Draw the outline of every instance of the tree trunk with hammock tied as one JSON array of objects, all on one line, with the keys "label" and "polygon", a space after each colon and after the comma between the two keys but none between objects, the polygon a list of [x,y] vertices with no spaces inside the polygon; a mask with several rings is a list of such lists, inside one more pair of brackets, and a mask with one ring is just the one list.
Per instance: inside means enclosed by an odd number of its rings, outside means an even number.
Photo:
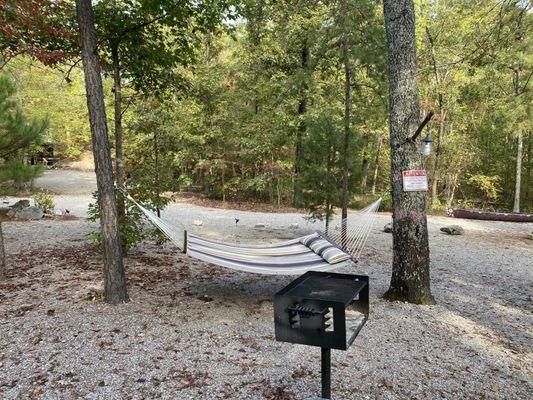
[{"label": "tree trunk with hammock tied", "polygon": [[414,6],[413,0],[384,0],[384,15],[387,35],[388,57],[390,135],[391,157],[391,178],[393,202],[393,271],[389,290],[385,294],[385,298],[420,304],[435,304],[430,289],[429,250],[426,211],[426,192],[403,192],[402,171],[421,168],[421,158],[416,143],[409,140],[419,125],[419,100],[416,55]]},{"label": "tree trunk with hammock tied", "polygon": [[109,147],[108,131],[98,53],[92,5],[90,0],[76,0],[77,19],[79,28],[79,39],[81,48],[90,125],[97,183],[104,264],[104,287],[105,301],[112,304],[128,301],[117,214],[117,209],[114,188],[112,165]]}]

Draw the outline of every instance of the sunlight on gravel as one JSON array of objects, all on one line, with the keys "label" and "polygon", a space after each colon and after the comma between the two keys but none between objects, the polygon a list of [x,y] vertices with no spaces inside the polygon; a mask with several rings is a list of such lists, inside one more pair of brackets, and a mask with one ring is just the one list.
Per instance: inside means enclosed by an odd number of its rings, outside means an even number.
[{"label": "sunlight on gravel", "polygon": [[[230,271],[198,262],[179,253],[170,243],[160,246],[147,242],[137,246],[125,260],[131,303],[111,307],[100,302],[101,259],[85,236],[96,227],[83,220],[3,222],[9,279],[0,284],[0,399],[304,399],[320,393],[319,349],[275,342],[271,296],[290,281],[290,277],[261,276]],[[347,352],[333,351],[333,393],[335,399],[531,399],[532,390],[532,275],[533,243],[524,236],[532,224],[496,223],[429,217],[433,291],[438,303],[435,307],[383,302],[380,297],[387,288],[391,270],[391,235],[380,231],[391,216],[380,214],[359,265],[343,270],[368,274],[371,279],[371,312],[369,321],[352,347]],[[317,227],[295,213],[272,214],[207,208],[173,203],[164,213],[164,217],[209,236],[237,242],[274,241],[303,234]],[[58,207],[70,207],[80,216],[90,199],[86,194],[57,197]],[[446,236],[438,228],[453,221],[465,227],[465,236]],[[203,227],[192,227],[193,219],[202,219]],[[256,223],[265,223],[265,228],[255,228]]]}]

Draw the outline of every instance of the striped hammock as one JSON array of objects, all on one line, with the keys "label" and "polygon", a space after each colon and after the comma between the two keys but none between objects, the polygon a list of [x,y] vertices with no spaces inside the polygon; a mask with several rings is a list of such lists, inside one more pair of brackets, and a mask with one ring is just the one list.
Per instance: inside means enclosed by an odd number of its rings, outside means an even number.
[{"label": "striped hammock", "polygon": [[[140,211],[178,247],[189,256],[209,263],[236,270],[262,274],[299,275],[308,271],[330,271],[357,261],[372,227],[381,198],[356,214],[350,221],[341,220],[339,224],[332,224],[327,234],[319,231],[312,234],[274,244],[256,245],[243,245],[212,240],[191,234],[184,230],[171,225],[159,217],[152,211],[143,206],[124,191],[119,191],[122,195],[138,207]],[[348,222],[350,222],[350,230],[348,230]]]}]

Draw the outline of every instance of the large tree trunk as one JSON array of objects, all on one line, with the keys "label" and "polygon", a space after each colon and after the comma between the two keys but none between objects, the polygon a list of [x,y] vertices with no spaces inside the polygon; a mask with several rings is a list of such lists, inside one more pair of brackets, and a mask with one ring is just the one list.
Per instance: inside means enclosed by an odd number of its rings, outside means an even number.
[{"label": "large tree trunk", "polygon": [[384,15],[387,34],[388,58],[390,137],[391,155],[391,180],[393,200],[393,263],[390,287],[385,295],[386,299],[405,301],[420,304],[433,304],[434,300],[430,290],[429,251],[426,212],[426,194],[422,192],[403,192],[402,171],[412,169],[419,169],[421,165],[421,157],[415,144],[407,139],[417,130],[420,115],[416,55],[414,4],[412,0],[384,0]]},{"label": "large tree trunk", "polygon": [[6,267],[5,252],[3,238],[3,234],[2,225],[0,221],[0,281],[7,279],[7,272]]},{"label": "large tree trunk", "polygon": [[[121,189],[124,189],[125,179],[125,172],[123,156],[122,102],[122,92],[120,64],[118,44],[112,46],[113,75],[114,81],[114,120],[115,154],[116,186]],[[119,195],[117,205],[119,221],[125,221],[125,206],[124,199]]]},{"label": "large tree trunk", "polygon": [[77,17],[79,29],[79,38],[82,54],[88,110],[89,115],[98,192],[98,197],[104,264],[104,287],[105,301],[109,303],[120,303],[128,301],[119,230],[113,178],[112,163],[110,154],[107,124],[104,102],[104,96],[101,77],[92,5],[90,0],[76,0]]},{"label": "large tree trunk", "polygon": [[516,170],[516,175],[514,197],[514,201],[513,212],[519,213],[520,211],[521,182],[522,159],[523,157],[523,136],[520,130],[517,137],[517,147]]}]

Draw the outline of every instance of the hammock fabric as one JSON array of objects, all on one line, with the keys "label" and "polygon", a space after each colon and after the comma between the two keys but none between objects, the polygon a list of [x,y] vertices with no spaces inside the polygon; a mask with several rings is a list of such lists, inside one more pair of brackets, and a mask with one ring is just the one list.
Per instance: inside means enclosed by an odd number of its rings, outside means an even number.
[{"label": "hammock fabric", "polygon": [[[187,234],[186,254],[206,262],[233,269],[248,272],[266,274],[297,275],[311,270],[320,271],[329,271],[347,263],[346,262],[331,264],[308,247],[300,242],[300,238],[266,246],[243,246],[213,241],[193,235]],[[346,260],[351,260],[349,255],[342,253],[347,255]]]},{"label": "hammock fabric", "polygon": [[[224,267],[247,272],[263,274],[297,275],[310,271],[329,271],[356,261],[355,253],[345,250],[329,237],[319,232],[279,243],[259,246],[231,244],[204,238],[177,229],[167,223],[150,210],[144,207],[126,193],[121,191],[122,195],[137,206],[147,218],[188,255],[200,260]],[[360,235],[368,235],[361,231]],[[367,225],[369,230],[371,225]]]}]

